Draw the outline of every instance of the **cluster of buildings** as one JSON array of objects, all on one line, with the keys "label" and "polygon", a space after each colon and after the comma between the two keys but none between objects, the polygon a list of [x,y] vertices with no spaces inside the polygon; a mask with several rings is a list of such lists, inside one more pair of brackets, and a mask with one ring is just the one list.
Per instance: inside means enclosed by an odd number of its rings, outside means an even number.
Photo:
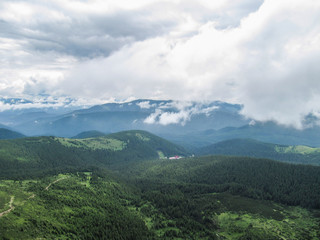
[{"label": "cluster of buildings", "polygon": [[172,157],[170,157],[168,158],[172,160],[177,159],[181,159],[183,157],[176,155]]}]

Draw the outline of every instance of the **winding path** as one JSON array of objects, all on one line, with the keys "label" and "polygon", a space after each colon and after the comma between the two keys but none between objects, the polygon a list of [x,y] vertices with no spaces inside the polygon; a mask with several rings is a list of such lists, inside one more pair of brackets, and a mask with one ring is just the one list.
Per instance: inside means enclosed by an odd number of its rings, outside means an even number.
[{"label": "winding path", "polygon": [[[13,210],[14,210],[15,207],[13,206],[14,198],[16,197],[12,196],[11,197],[9,204],[9,209],[0,213],[0,217],[1,217],[9,213]],[[56,180],[48,185],[44,190],[48,191],[48,190],[52,184],[54,184],[62,180],[66,179],[66,177],[62,178]],[[33,194],[26,200],[28,200],[33,198],[37,195]]]},{"label": "winding path", "polygon": [[13,197],[12,195],[9,203],[9,209],[5,211],[0,213],[0,217],[1,217],[7,214],[13,210],[14,208],[13,203],[14,199],[14,195]]},{"label": "winding path", "polygon": [[48,190],[51,185],[56,183],[62,180],[66,179],[66,176],[65,178],[61,178],[56,180],[48,185],[45,189],[47,192]]}]

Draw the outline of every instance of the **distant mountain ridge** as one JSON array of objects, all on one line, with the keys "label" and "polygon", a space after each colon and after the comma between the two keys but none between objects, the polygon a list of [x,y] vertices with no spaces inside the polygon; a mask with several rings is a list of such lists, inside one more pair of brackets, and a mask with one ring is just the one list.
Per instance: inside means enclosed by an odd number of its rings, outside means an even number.
[{"label": "distant mountain ridge", "polygon": [[[231,104],[219,101],[215,101],[207,103],[191,102],[182,102],[170,100],[160,100],[141,99],[133,101],[118,103],[108,103],[87,108],[67,111],[65,109],[63,113],[49,111],[45,108],[24,110],[20,109],[0,112],[0,123],[4,124],[6,128],[20,132],[25,135],[30,136],[46,136],[73,137],[80,133],[94,130],[99,132],[108,133],[137,129],[147,131],[160,136],[185,147],[191,151],[211,144],[230,139],[241,138],[250,138],[265,142],[288,145],[305,145],[315,147],[320,147],[320,127],[315,124],[311,127],[299,130],[292,127],[282,126],[274,122],[261,122],[245,118],[241,113],[243,106],[239,104]],[[20,99],[15,101],[19,103]]]},{"label": "distant mountain ridge", "polygon": [[220,155],[239,156],[243,156],[259,158],[267,158],[280,161],[293,163],[306,164],[320,165],[320,148],[313,148],[305,146],[292,146],[276,144],[261,142],[256,140],[250,139],[232,139],[220,142],[198,149],[197,154],[202,155]]},{"label": "distant mountain ridge", "polygon": [[98,131],[92,130],[91,131],[87,131],[83,132],[80,133],[75,136],[71,137],[74,139],[77,139],[92,138],[105,136],[108,134],[104,133]]},{"label": "distant mountain ridge", "polygon": [[20,133],[4,128],[0,128],[0,139],[14,139],[26,137],[26,136]]},{"label": "distant mountain ridge", "polygon": [[137,129],[144,130],[157,134],[162,134],[163,137],[171,133],[176,134],[190,133],[194,131],[205,130],[209,128],[217,129],[228,126],[234,126],[239,127],[249,122],[238,112],[242,109],[240,105],[224,103],[218,101],[210,103],[204,104],[193,102],[177,102],[170,100],[152,100],[142,99],[129,102],[121,103],[110,103],[94,106],[87,109],[79,109],[66,114],[50,116],[42,116],[38,118],[29,118],[19,115],[17,121],[13,118],[10,119],[12,126],[16,129],[29,136],[36,135],[49,135],[65,137],[72,137],[82,132],[94,130],[102,132],[114,132]]},{"label": "distant mountain ridge", "polygon": [[170,140],[186,147],[193,147],[200,148],[212,144],[227,140],[240,138],[245,139],[254,139],[259,141],[285,145],[302,145],[314,147],[320,147],[320,127],[316,126],[309,128],[302,129],[302,130],[291,127],[283,126],[277,124],[273,122],[256,122],[253,124],[247,124],[240,127],[232,127],[232,126],[216,130],[217,129],[210,129],[203,131],[197,131],[191,134],[188,133],[179,135],[172,135],[167,138]]}]

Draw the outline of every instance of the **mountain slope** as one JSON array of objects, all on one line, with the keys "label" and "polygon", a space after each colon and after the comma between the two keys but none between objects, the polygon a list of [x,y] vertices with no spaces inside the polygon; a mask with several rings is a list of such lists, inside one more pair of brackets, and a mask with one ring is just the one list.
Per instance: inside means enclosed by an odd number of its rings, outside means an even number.
[{"label": "mountain slope", "polygon": [[320,167],[316,166],[288,164],[272,160],[245,157],[223,156],[207,156],[196,158],[187,158],[183,160],[164,160],[141,162],[134,166],[130,165],[125,171],[124,169],[125,174],[133,176],[142,181],[144,180],[157,186],[159,182],[185,183],[197,185],[196,192],[199,193],[228,192],[235,195],[240,195],[252,198],[271,200],[292,205],[300,205],[306,207],[320,208],[320,191],[319,187],[320,181]]},{"label": "mountain slope", "polygon": [[213,144],[202,148],[197,151],[197,154],[202,155],[223,155],[244,156],[264,158],[268,158],[281,161],[293,163],[306,164],[320,165],[320,148],[313,148],[305,146],[291,146],[268,143],[266,143],[251,139],[232,139]]},{"label": "mountain slope", "polygon": [[253,124],[249,124],[239,127],[235,127],[231,126],[220,129],[208,129],[204,131],[197,131],[190,134],[189,133],[178,135],[172,135],[166,138],[183,146],[188,147],[196,147],[200,148],[212,144],[231,139],[253,139],[264,142],[267,142],[284,145],[303,145],[315,147],[320,147],[320,127],[316,126],[300,130],[290,127],[278,125],[273,122],[257,122]]},{"label": "mountain slope", "polygon": [[5,128],[0,128],[0,139],[13,139],[22,138],[26,136],[22,134]]},{"label": "mountain slope", "polygon": [[34,119],[17,125],[13,124],[15,128],[24,133],[30,135],[50,135],[66,137],[72,137],[81,132],[93,130],[104,132],[115,132],[127,130],[138,129],[147,131],[164,136],[172,134],[183,134],[187,132],[202,131],[211,128],[217,129],[229,126],[239,127],[249,122],[238,112],[242,109],[240,105],[224,103],[218,101],[205,104],[195,103],[176,102],[169,100],[151,100],[141,99],[123,103],[110,103],[94,106],[90,108],[78,110],[65,114],[48,118],[44,118]]},{"label": "mountain slope", "polygon": [[[128,166],[122,170],[123,176],[128,178],[128,182],[133,182],[141,191],[143,199],[156,207],[163,215],[172,220],[170,225],[156,218],[157,226],[168,226],[176,228],[170,237],[178,236],[183,239],[206,239],[210,236],[215,239],[318,239],[320,235],[319,227],[319,211],[310,212],[306,218],[296,212],[306,211],[300,207],[289,207],[285,205],[297,205],[314,208],[320,208],[320,167],[290,164],[264,159],[257,159],[245,157],[210,156],[197,158],[188,158],[181,160],[167,160],[147,161]],[[152,208],[145,207],[144,211],[150,214],[150,219],[155,219]],[[164,237],[160,239],[171,239]],[[183,232],[183,236],[178,234]]]},{"label": "mountain slope", "polygon": [[[36,174],[54,169],[77,168],[93,166],[110,166],[149,159],[160,158],[158,157],[177,155],[185,155],[186,153],[184,149],[150,133],[142,131],[127,131],[101,137],[82,139],[73,139],[50,137],[39,137],[10,140],[0,140],[0,176],[5,176],[10,177],[31,174]],[[22,168],[25,171],[21,172]]]},{"label": "mountain slope", "polygon": [[79,139],[90,138],[99,137],[107,135],[108,134],[104,133],[98,131],[92,130],[93,131],[88,131],[82,132],[71,138],[75,139]]},{"label": "mountain slope", "polygon": [[265,142],[288,145],[305,145],[315,147],[320,147],[320,127],[314,122],[305,120],[305,125],[309,127],[302,130],[280,125],[274,122],[256,122],[241,115],[242,106],[238,104],[229,104],[224,102],[216,101],[207,103],[191,102],[177,102],[169,100],[155,100],[141,99],[135,101],[120,103],[110,103],[94,106],[87,109],[81,109],[70,111],[51,111],[44,109],[13,110],[0,112],[0,123],[5,124],[26,135],[31,136],[49,136],[72,137],[82,132],[94,130],[106,133],[137,129],[148,131],[170,140],[191,150],[211,144],[230,139],[241,138],[250,138]]},{"label": "mountain slope", "polygon": [[[4,217],[0,217],[0,239],[146,239],[154,239],[154,234],[148,228],[136,209],[140,204],[139,199],[130,188],[113,178],[108,171],[104,171],[100,169],[92,172],[80,172],[73,174],[67,174],[55,176],[47,176],[44,178],[31,181],[27,180],[18,182],[8,181],[0,181],[0,192],[3,196],[11,198],[15,207],[12,212]],[[2,205],[0,200],[0,214]],[[127,206],[130,205],[131,209]]]}]

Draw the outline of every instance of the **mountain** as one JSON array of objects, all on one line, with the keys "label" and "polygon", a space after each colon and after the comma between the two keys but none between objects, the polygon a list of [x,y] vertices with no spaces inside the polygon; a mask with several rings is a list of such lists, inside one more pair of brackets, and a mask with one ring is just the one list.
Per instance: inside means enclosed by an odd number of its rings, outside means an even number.
[{"label": "mountain", "polygon": [[82,132],[94,130],[102,132],[114,132],[137,129],[148,131],[161,136],[165,137],[171,134],[177,135],[178,134],[191,133],[195,131],[203,131],[207,129],[218,129],[229,126],[239,127],[249,122],[238,112],[242,109],[240,105],[224,103],[219,101],[203,104],[192,102],[177,102],[169,100],[150,100],[142,99],[129,102],[121,103],[110,103],[96,106],[86,109],[80,109],[69,113],[52,116],[46,116],[22,122],[17,120],[15,123],[11,123],[16,129],[28,135],[51,135],[65,137],[72,137]]},{"label": "mountain", "polygon": [[36,178],[16,181],[0,180],[0,238],[8,239],[142,239],[166,240],[173,239],[259,239],[263,240],[284,239],[298,240],[303,239],[319,239],[319,212],[316,208],[320,208],[320,167],[304,166],[280,163],[275,161],[242,157],[210,156],[212,157],[190,158],[173,160],[159,159],[125,164],[116,171],[99,168],[74,169],[62,174],[52,173]]},{"label": "mountain", "polygon": [[[131,188],[113,177],[109,171],[101,169],[96,169],[91,171],[62,174],[52,176],[48,175],[42,177],[35,180],[23,180],[15,182],[11,181],[1,181],[0,202],[0,239],[139,239],[143,240],[154,239],[154,234],[146,225],[144,220],[137,210],[142,203]],[[1,216],[4,210],[7,210],[10,203],[14,205],[4,217]]]},{"label": "mountain", "polygon": [[13,139],[22,138],[26,137],[26,136],[20,133],[4,128],[0,128],[0,139]]},{"label": "mountain", "polygon": [[[63,239],[225,239],[318,239],[320,235],[319,229],[320,203],[320,167],[282,163],[268,159],[228,156],[187,157],[178,159],[167,159],[163,156],[187,155],[184,149],[148,132],[135,130],[120,132],[92,138],[74,139],[55,137],[35,137],[11,140],[0,140],[0,179],[0,221],[0,239],[34,239],[38,238]],[[305,147],[294,148],[279,146],[279,152],[286,152],[312,153],[318,150]],[[262,143],[250,143],[263,153],[263,149],[270,150],[270,145]]]},{"label": "mountain", "polygon": [[[310,218],[296,213],[305,210],[302,207],[320,208],[320,167],[290,164],[264,159],[259,159],[244,157],[208,156],[206,157],[197,157],[180,160],[167,160],[149,161],[132,164],[121,170],[123,176],[128,178],[127,182],[134,182],[142,194],[142,199],[151,204],[142,208],[144,213],[156,221],[162,233],[166,229],[174,229],[170,235],[162,235],[160,239],[180,238],[185,239],[208,239],[208,235],[213,239],[309,239],[314,233],[318,239],[319,233],[317,225],[320,216],[318,211],[311,213]],[[166,224],[156,213],[155,209],[168,219],[172,220],[171,224]],[[299,209],[291,206],[300,205]],[[290,229],[285,227],[290,223]],[[287,229],[280,232],[279,229]]]},{"label": "mountain", "polygon": [[[0,112],[0,122],[11,127],[17,131],[29,136],[48,136],[73,137],[81,132],[96,131],[109,133],[136,129],[147,131],[167,139],[192,151],[205,146],[229,139],[242,138],[248,138],[266,142],[287,145],[304,145],[314,147],[320,147],[320,127],[315,124],[309,124],[311,120],[306,119],[306,124],[307,128],[300,130],[290,127],[279,125],[274,122],[260,122],[245,118],[241,113],[243,106],[238,104],[233,104],[217,101],[204,103],[194,102],[181,102],[169,100],[157,100],[141,99],[133,101],[120,103],[110,103],[93,106],[89,108],[72,109],[72,100],[68,100],[69,107],[58,111],[47,110],[51,108],[29,109],[25,108],[21,109],[14,109]],[[18,100],[11,104],[21,104]],[[26,105],[31,103],[22,103]]]},{"label": "mountain", "polygon": [[184,156],[188,153],[182,148],[168,141],[144,131],[126,131],[93,138],[79,139],[74,139],[51,137],[38,137],[9,140],[0,140],[0,177],[8,176],[6,177],[21,176],[22,169],[25,176],[29,174],[36,175],[44,171],[50,171],[54,169],[79,168],[94,166],[108,166],[110,167],[130,162],[140,161],[150,159],[156,159],[178,155]]},{"label": "mountain", "polygon": [[[204,157],[195,157],[178,160],[147,161],[127,166],[122,170],[124,175],[129,176],[134,176],[142,181],[144,180],[150,184],[157,186],[160,182],[167,183],[184,183],[195,184],[198,188],[194,188],[195,193],[202,194],[217,192],[230,192],[231,194],[244,196],[258,199],[273,200],[284,204],[307,206],[320,208],[320,199],[316,195],[320,196],[320,190],[318,186],[320,183],[320,167],[316,166],[289,164],[267,159],[231,156],[206,156]],[[191,193],[192,191],[187,187],[185,190]],[[168,186],[168,192],[172,191]]]},{"label": "mountain", "polygon": [[256,122],[253,124],[249,124],[239,127],[227,127],[220,129],[210,129],[203,131],[198,131],[191,134],[172,135],[166,138],[176,143],[191,149],[200,148],[212,144],[231,139],[254,139],[259,141],[285,145],[304,145],[314,147],[320,147],[320,127],[316,126],[300,130],[292,127],[282,126],[272,122]]},{"label": "mountain", "polygon": [[76,139],[92,138],[98,137],[101,137],[106,135],[108,134],[104,133],[98,131],[92,130],[93,131],[88,131],[82,132],[71,138]]},{"label": "mountain", "polygon": [[[40,96],[36,99],[32,100],[20,98],[4,98],[0,97],[0,104],[2,105],[0,115],[0,123],[18,130],[20,132],[22,132],[27,135],[38,135],[39,132],[35,127],[35,129],[28,125],[36,124],[40,121],[47,121],[49,122],[55,120],[63,115],[70,112],[84,107],[78,105],[75,99],[69,98],[54,98],[46,96]],[[41,133],[39,135],[43,134]]]},{"label": "mountain", "polygon": [[286,162],[303,164],[307,164],[320,165],[320,148],[310,148],[312,147],[297,145],[299,146],[292,146],[275,144],[262,142],[256,140],[250,139],[232,139],[213,144],[202,148],[198,149],[197,154],[202,155],[218,155],[241,156],[245,156],[263,158],[267,158]]}]

